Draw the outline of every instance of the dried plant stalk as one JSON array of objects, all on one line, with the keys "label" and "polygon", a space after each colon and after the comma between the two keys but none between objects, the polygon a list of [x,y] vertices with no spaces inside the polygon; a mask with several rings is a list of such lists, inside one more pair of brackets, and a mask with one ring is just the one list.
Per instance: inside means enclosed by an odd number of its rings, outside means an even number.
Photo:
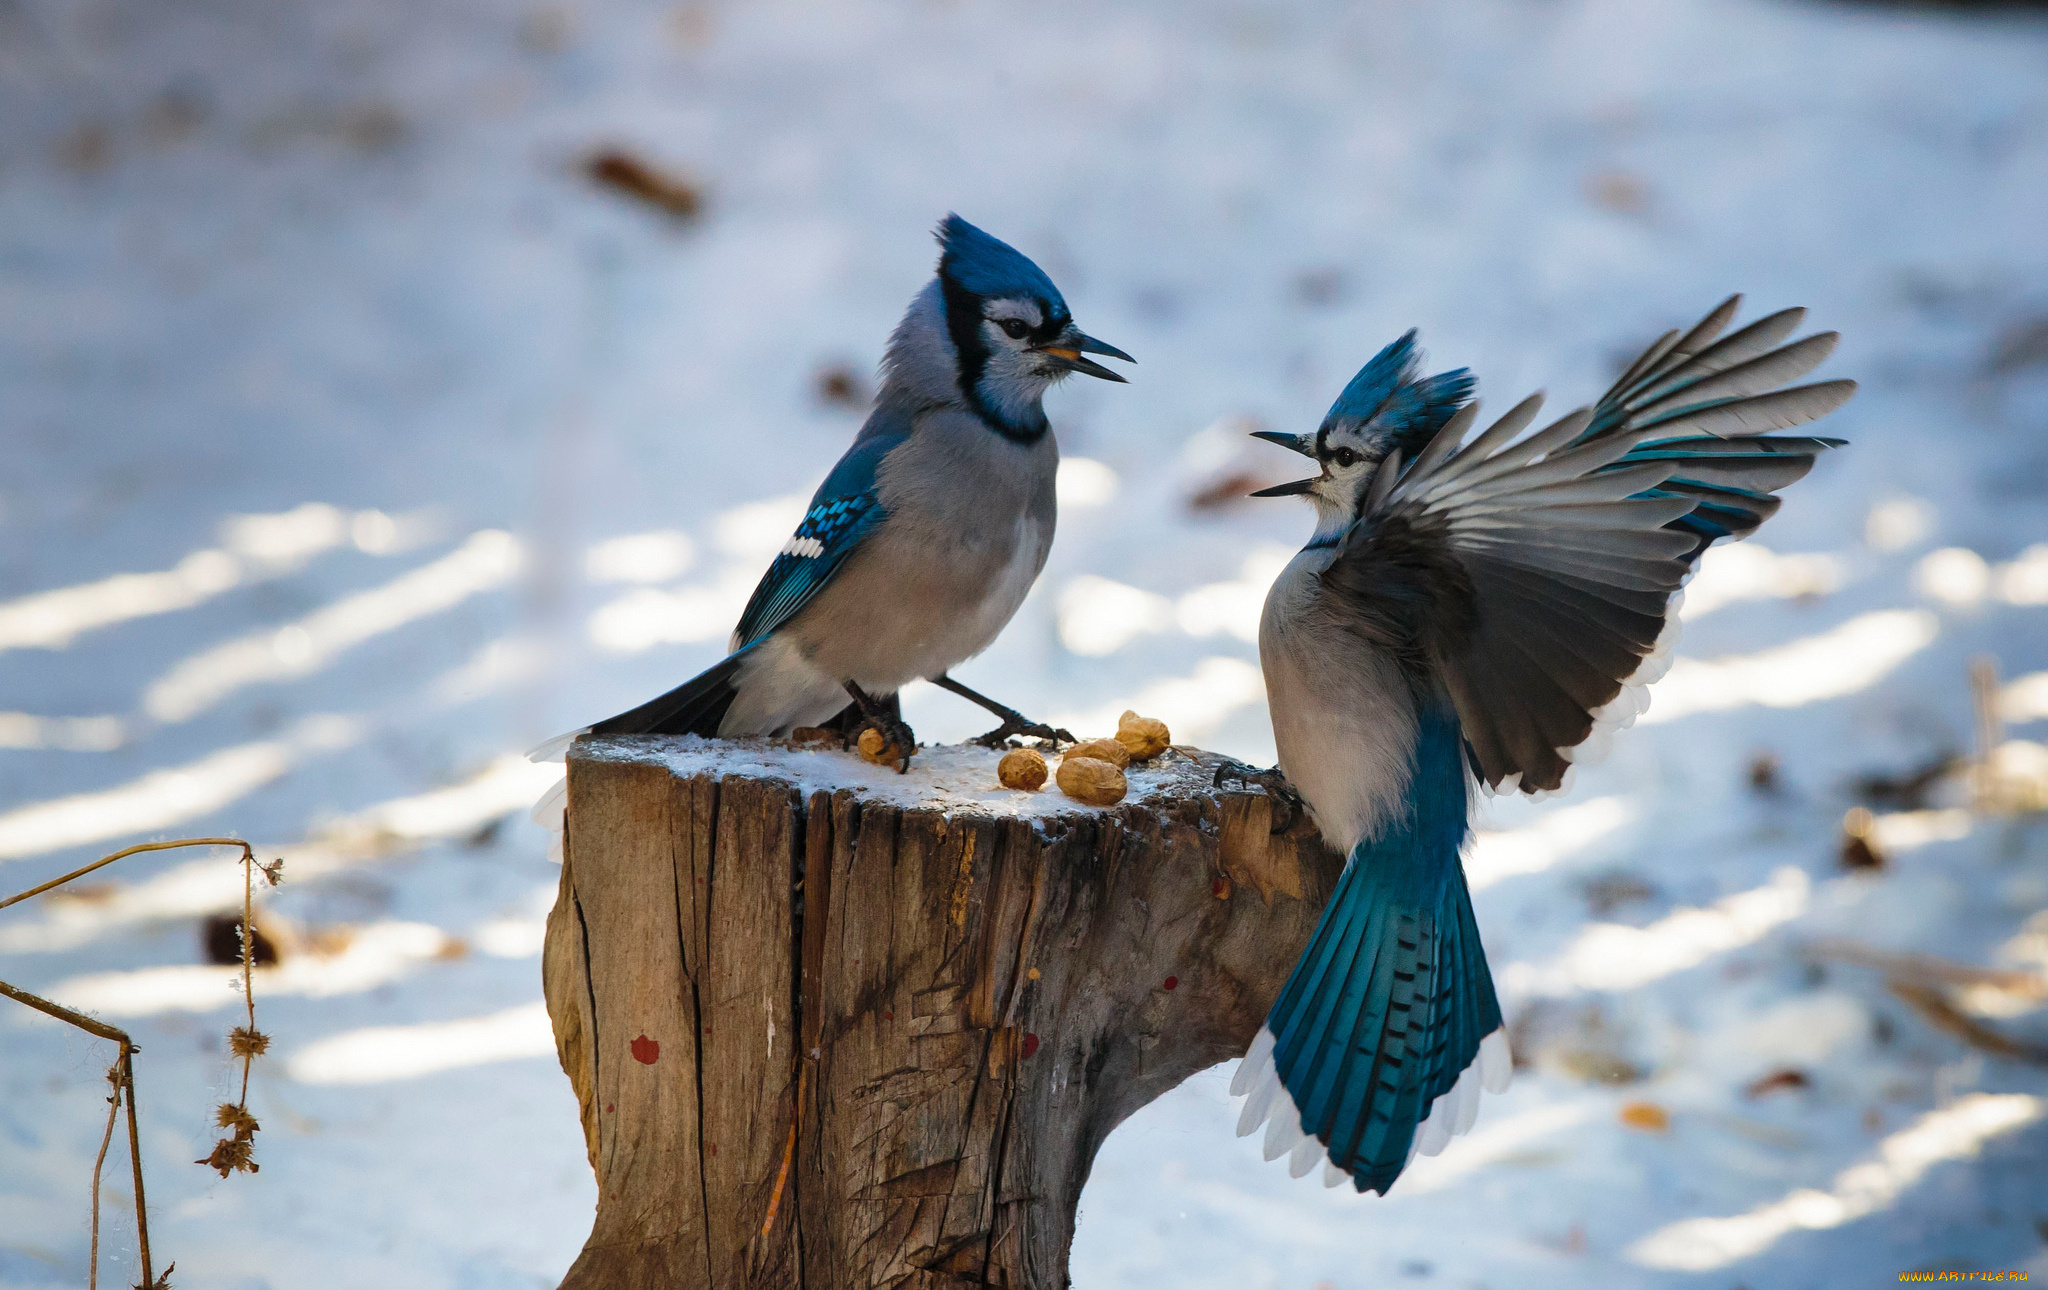
[{"label": "dried plant stalk", "polygon": [[230,1051],[242,1064],[238,1101],[221,1105],[216,1112],[217,1125],[231,1132],[217,1140],[210,1155],[196,1162],[215,1169],[225,1178],[235,1171],[258,1172],[260,1167],[253,1158],[253,1137],[261,1126],[247,1110],[248,1083],[253,1059],[266,1053],[270,1038],[257,1028],[253,998],[253,967],[255,944],[253,925],[253,886],[256,872],[260,870],[268,883],[275,886],[282,876],[282,859],[258,866],[252,854],[245,846],[243,860],[245,875],[244,907],[240,930],[242,954],[242,988],[248,1023],[233,1029],[229,1035]]},{"label": "dried plant stalk", "polygon": [[[219,1108],[217,1122],[234,1133],[216,1145],[214,1156],[199,1162],[220,1168],[223,1177],[237,1168],[255,1173],[251,1142],[258,1125],[246,1108],[250,1063],[268,1049],[269,1038],[256,1028],[252,988],[254,948],[252,928],[254,875],[260,871],[271,886],[282,877],[283,861],[256,862],[251,844],[234,837],[203,837],[137,844],[0,901],[0,910],[49,891],[124,858],[141,853],[197,846],[233,846],[241,850],[245,881],[242,935],[242,988],[248,1024],[230,1031],[230,1050],[243,1061],[239,1102]],[[132,1057],[140,1050],[125,1031],[0,981],[0,997],[6,997],[119,1046],[115,1065],[107,1073],[114,1088],[106,1127],[93,1169],[90,1226],[89,1287],[96,1290],[99,1248],[101,1176],[117,1118],[125,1109],[136,1211],[139,1258],[144,1280],[136,1290],[171,1290],[169,1276],[175,1265],[168,1265],[161,1276],[155,1275],[149,1240]],[[224,1167],[215,1162],[225,1147],[234,1160]]]},{"label": "dried plant stalk", "polygon": [[122,1102],[122,1084],[120,1070],[117,1066],[108,1068],[107,1079],[113,1091],[109,1098],[109,1113],[92,1172],[89,1272],[88,1290],[97,1290],[100,1221],[99,1200],[102,1171]]}]

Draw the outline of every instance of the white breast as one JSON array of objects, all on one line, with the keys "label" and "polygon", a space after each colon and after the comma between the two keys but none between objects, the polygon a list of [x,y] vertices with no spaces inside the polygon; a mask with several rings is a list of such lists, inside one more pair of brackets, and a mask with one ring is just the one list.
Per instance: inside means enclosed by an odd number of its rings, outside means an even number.
[{"label": "white breast", "polygon": [[1416,728],[1412,698],[1395,662],[1337,624],[1321,607],[1320,574],[1329,557],[1328,551],[1304,551],[1294,559],[1269,591],[1261,621],[1260,653],[1281,769],[1310,807],[1320,831],[1332,847],[1347,855],[1360,840],[1377,835],[1399,808],[1408,785]]},{"label": "white breast", "polygon": [[1014,546],[1009,558],[989,585],[987,595],[974,618],[970,633],[975,638],[965,658],[979,653],[991,643],[1018,610],[1036,580],[1045,556],[1046,536],[1040,523],[1029,516],[1018,519]]}]

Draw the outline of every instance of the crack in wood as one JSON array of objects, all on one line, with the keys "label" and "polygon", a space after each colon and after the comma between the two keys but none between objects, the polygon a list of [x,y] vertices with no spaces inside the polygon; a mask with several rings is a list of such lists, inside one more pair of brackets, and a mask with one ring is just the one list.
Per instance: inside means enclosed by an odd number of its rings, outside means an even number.
[{"label": "crack in wood", "polygon": [[[681,894],[677,896],[678,920],[676,930],[682,967],[690,992],[689,1016],[694,1057],[697,1175],[700,1211],[707,1237],[711,1230],[711,1210],[706,1159],[704,1056],[705,1029],[700,975],[689,968],[695,929],[709,925],[713,896],[715,848],[703,848],[706,859],[705,872],[697,875],[695,863],[704,815],[696,810],[699,792],[710,797],[709,814],[715,819],[720,786],[715,780],[685,790],[685,800],[690,806],[691,826],[687,836],[691,846],[690,883],[692,902],[704,915],[701,922],[693,916],[687,927],[681,919]],[[706,1286],[715,1284],[712,1243],[708,1239],[703,1242]],[[698,960],[702,964],[705,946],[697,942]],[[681,873],[677,873],[677,887],[682,888]]]}]

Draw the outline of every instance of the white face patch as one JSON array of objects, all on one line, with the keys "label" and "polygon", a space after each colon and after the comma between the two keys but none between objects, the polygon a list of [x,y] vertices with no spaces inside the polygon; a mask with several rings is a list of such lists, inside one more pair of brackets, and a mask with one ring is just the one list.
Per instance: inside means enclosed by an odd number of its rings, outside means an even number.
[{"label": "white face patch", "polygon": [[1324,543],[1345,531],[1358,517],[1358,509],[1378,470],[1382,454],[1379,444],[1361,434],[1354,424],[1321,431],[1316,456],[1323,470],[1307,488],[1306,499],[1316,508],[1317,522],[1314,540]]},{"label": "white face patch", "polygon": [[1048,356],[1032,351],[1034,330],[1044,323],[1044,312],[1038,302],[1028,297],[1010,297],[986,301],[981,328],[985,340],[986,356],[977,390],[987,406],[1001,418],[1013,420],[1028,416],[1045,389],[1063,375],[1064,369]]},{"label": "white face patch", "polygon": [[1026,298],[1004,298],[988,301],[984,306],[984,317],[1000,326],[1003,321],[1010,320],[1022,322],[1028,329],[1035,330],[1044,322],[1043,315],[1037,302]]},{"label": "white face patch", "polygon": [[1352,427],[1331,429],[1323,435],[1318,457],[1324,471],[1313,490],[1316,497],[1342,512],[1355,515],[1356,508],[1377,471],[1381,455],[1380,447]]},{"label": "white face patch", "polygon": [[1044,315],[1038,303],[1024,296],[992,300],[985,303],[982,327],[991,360],[999,362],[1006,355],[1020,355],[1032,345],[1031,337],[1043,323]]}]

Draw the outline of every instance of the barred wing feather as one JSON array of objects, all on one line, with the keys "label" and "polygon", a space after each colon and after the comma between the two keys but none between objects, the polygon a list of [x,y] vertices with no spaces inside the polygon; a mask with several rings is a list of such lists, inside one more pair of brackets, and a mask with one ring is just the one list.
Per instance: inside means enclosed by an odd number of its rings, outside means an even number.
[{"label": "barred wing feather", "polygon": [[1843,380],[1780,388],[1812,371],[1835,346],[1834,332],[1783,344],[1804,310],[1781,311],[1722,338],[1741,300],[1733,296],[1687,332],[1669,332],[1643,352],[1599,402],[1525,436],[1543,396],[1531,396],[1470,441],[1477,405],[1467,405],[1405,469],[1397,453],[1386,460],[1337,559],[1323,575],[1335,601],[1359,629],[1440,675],[1457,709],[1474,773],[1497,792],[1558,790],[1575,761],[1586,760],[1647,707],[1646,686],[1664,673],[1677,635],[1677,595],[1701,551],[1719,537],[1743,538],[1777,510],[1776,492],[1804,476],[1816,455],[1842,440],[1777,434],[1825,415],[1848,401],[1856,384]]}]

